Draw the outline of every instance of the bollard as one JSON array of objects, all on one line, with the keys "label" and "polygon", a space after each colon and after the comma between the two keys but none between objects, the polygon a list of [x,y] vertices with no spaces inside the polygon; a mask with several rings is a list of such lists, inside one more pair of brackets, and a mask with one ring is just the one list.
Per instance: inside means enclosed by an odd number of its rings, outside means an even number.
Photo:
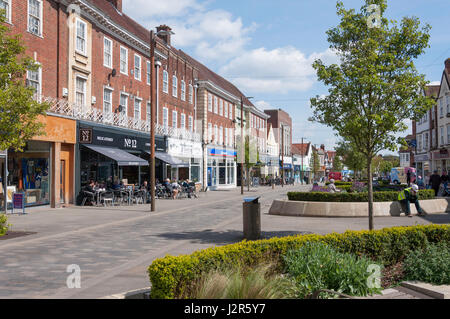
[{"label": "bollard", "polygon": [[243,228],[244,238],[248,240],[256,240],[261,238],[261,216],[260,209],[261,205],[258,200],[260,197],[254,198],[244,198],[243,209]]}]

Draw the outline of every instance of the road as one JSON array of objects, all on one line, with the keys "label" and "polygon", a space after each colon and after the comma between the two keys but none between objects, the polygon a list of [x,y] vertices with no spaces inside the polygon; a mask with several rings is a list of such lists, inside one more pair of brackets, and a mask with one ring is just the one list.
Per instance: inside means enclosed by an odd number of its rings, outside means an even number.
[{"label": "road", "polygon": [[[242,240],[242,197],[240,189],[227,191],[209,192],[197,199],[157,200],[157,212],[149,213],[149,205],[105,208],[77,207],[59,209],[37,208],[22,216],[8,216],[13,231],[28,231],[36,234],[0,241],[0,298],[99,298],[127,291],[148,287],[149,282],[146,270],[153,260],[168,255],[188,254],[196,250],[238,242]],[[264,238],[304,233],[317,233],[342,232],[348,229],[358,230],[367,228],[368,221],[364,218],[306,218],[275,216],[267,214],[273,199],[285,199],[287,191],[306,190],[308,186],[279,186],[274,190],[265,186],[246,192],[244,197],[261,196],[262,229]],[[439,223],[450,223],[448,213],[427,218],[388,217],[375,219],[376,228],[404,225]],[[68,265],[79,265],[81,272],[81,288],[68,288],[66,282],[70,274],[67,270]]]}]

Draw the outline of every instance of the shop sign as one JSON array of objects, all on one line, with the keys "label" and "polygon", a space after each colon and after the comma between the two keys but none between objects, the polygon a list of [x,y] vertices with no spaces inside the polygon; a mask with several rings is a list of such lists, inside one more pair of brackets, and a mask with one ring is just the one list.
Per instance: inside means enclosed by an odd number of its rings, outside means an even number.
[{"label": "shop sign", "polygon": [[428,154],[425,154],[421,155],[416,155],[415,158],[416,162],[424,162],[429,160],[429,158]]},{"label": "shop sign", "polygon": [[168,148],[167,153],[173,156],[179,157],[190,158],[202,158],[203,156],[202,147],[201,143],[173,138],[168,138]]},{"label": "shop sign", "polygon": [[[88,144],[112,147],[128,150],[150,150],[150,138],[146,138],[137,136],[122,134],[111,132],[100,131],[95,128],[80,128],[79,140],[80,144]],[[155,137],[155,150],[165,152],[166,150],[166,141],[162,138]]]},{"label": "shop sign", "polygon": [[23,193],[15,193],[15,191],[12,195],[12,204],[13,214],[14,214],[16,209],[20,209],[22,210],[22,214],[25,214],[25,194]]},{"label": "shop sign", "polygon": [[215,156],[230,157],[234,157],[238,154],[237,153],[235,150],[229,149],[225,149],[212,148],[208,149],[208,155],[211,156]]}]

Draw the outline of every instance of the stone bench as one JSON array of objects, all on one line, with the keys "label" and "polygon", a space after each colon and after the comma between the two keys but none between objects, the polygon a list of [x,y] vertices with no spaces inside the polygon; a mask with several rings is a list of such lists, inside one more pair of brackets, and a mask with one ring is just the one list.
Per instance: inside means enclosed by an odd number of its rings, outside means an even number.
[{"label": "stone bench", "polygon": [[[295,216],[316,217],[368,217],[368,202],[314,202],[300,201],[278,200],[274,200],[269,211],[271,215]],[[450,213],[450,199],[444,198],[439,198],[430,200],[420,200],[420,205],[426,214],[435,214]],[[393,202],[373,202],[374,217],[399,216],[403,213],[399,201]],[[410,205],[412,215],[417,215],[417,211],[414,204]]]}]

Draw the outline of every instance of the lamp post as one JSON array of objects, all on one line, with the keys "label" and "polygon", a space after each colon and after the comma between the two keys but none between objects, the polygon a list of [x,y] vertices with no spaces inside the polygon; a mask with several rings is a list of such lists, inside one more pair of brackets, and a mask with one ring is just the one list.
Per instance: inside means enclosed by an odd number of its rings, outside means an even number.
[{"label": "lamp post", "polygon": [[[155,61],[155,50],[156,42],[154,30],[150,30],[150,62],[151,68],[155,67],[156,70],[151,70],[150,97],[150,164],[150,183],[151,205],[151,212],[155,212],[155,189],[156,187],[155,174],[155,123],[157,103],[158,103],[157,94],[158,76],[159,68],[162,65],[160,61]],[[158,32],[157,31],[156,35],[166,33],[167,31],[162,30]]]}]

